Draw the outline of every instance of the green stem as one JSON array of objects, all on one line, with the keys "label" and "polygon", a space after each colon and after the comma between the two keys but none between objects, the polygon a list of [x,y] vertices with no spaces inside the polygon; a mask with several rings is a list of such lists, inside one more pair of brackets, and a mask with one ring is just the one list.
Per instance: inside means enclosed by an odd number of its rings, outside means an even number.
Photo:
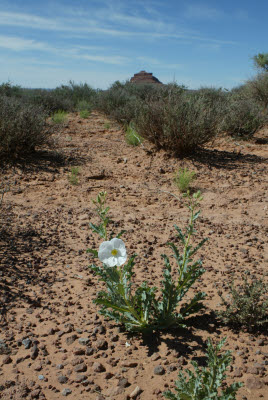
[{"label": "green stem", "polygon": [[[133,307],[131,303],[127,298],[125,294],[125,292],[123,289],[123,297],[126,304],[133,315],[136,318],[137,322],[138,320],[141,326],[143,322],[143,321],[139,316]],[[124,289],[124,285],[122,281],[122,268],[119,269],[120,273],[120,283]]]},{"label": "green stem", "polygon": [[182,276],[182,275],[184,272],[186,260],[187,251],[190,239],[192,235],[193,221],[194,213],[194,209],[195,208],[191,207],[191,215],[189,223],[189,233],[185,244],[183,258],[182,265],[180,271],[180,276],[179,274],[177,289],[179,286],[179,284],[181,280]]}]

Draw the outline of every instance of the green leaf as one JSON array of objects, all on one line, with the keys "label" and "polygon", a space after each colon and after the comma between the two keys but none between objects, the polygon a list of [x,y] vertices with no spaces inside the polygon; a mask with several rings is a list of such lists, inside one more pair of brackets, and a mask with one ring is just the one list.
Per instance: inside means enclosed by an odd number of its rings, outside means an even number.
[{"label": "green leaf", "polygon": [[86,252],[91,254],[95,257],[98,257],[98,251],[90,248],[86,250]]}]

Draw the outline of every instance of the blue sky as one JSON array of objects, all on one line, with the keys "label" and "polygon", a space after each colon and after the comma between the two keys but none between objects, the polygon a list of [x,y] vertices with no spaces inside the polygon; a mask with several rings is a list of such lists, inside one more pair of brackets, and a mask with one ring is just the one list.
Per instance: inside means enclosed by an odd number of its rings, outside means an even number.
[{"label": "blue sky", "polygon": [[223,0],[206,1],[166,0],[57,0],[42,2],[34,0],[0,0],[0,83],[8,81],[26,87],[53,88],[72,80],[77,83],[86,82],[96,88],[106,88],[116,80],[124,81],[143,69],[152,73],[165,84],[174,80],[193,89],[202,86],[212,86],[230,88],[238,85],[253,76],[256,72],[253,67],[252,56],[260,52],[268,52],[268,27],[267,23],[268,7],[268,0]]}]

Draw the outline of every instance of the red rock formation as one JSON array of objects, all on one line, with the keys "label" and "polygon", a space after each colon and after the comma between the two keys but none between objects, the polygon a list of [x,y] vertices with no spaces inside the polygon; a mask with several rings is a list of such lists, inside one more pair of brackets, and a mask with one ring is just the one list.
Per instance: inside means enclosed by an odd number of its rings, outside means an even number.
[{"label": "red rock formation", "polygon": [[152,73],[149,73],[145,71],[141,71],[138,73],[134,74],[134,75],[130,80],[130,82],[135,83],[152,83],[163,84],[155,77],[154,77]]}]

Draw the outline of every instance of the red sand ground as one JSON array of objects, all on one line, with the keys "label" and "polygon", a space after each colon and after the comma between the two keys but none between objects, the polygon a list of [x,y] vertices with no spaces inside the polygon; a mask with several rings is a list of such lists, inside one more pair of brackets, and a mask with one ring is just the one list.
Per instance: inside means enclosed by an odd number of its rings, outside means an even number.
[{"label": "red sand ground", "polygon": [[[54,152],[38,153],[36,157],[4,172],[2,176],[10,177],[11,189],[4,197],[1,212],[1,228],[0,309],[2,314],[0,337],[0,399],[63,399],[63,389],[70,389],[69,399],[81,400],[122,399],[136,398],[143,400],[162,399],[162,391],[173,387],[179,370],[185,369],[192,359],[201,360],[205,353],[205,343],[209,336],[215,341],[227,336],[225,348],[233,351],[233,362],[228,382],[239,381],[245,383],[236,396],[238,400],[264,399],[267,394],[267,340],[264,334],[252,334],[245,331],[235,332],[219,323],[212,312],[220,308],[218,290],[225,292],[233,273],[237,278],[246,271],[259,279],[267,279],[267,150],[267,144],[239,141],[222,137],[194,157],[182,160],[171,156],[163,151],[157,152],[146,142],[143,147],[134,148],[126,144],[123,133],[119,126],[98,113],[93,113],[89,119],[83,120],[72,114],[66,126],[59,134],[59,153],[64,155],[64,161]],[[206,310],[194,319],[191,329],[185,331],[179,330],[155,334],[145,343],[140,336],[129,336],[113,323],[98,316],[98,308],[92,301],[102,286],[88,268],[90,261],[85,249],[99,246],[100,240],[90,232],[88,223],[97,221],[92,201],[100,190],[108,191],[108,202],[116,231],[127,230],[123,238],[129,253],[138,253],[135,281],[140,282],[145,279],[156,285],[160,282],[163,265],[160,254],[170,252],[164,243],[175,239],[174,223],[184,228],[189,217],[184,202],[173,181],[175,170],[186,166],[198,174],[193,188],[203,192],[202,215],[197,224],[198,239],[209,237],[208,241],[199,253],[203,260],[206,271],[196,286],[207,293]],[[68,180],[71,166],[79,166],[79,185],[71,185]],[[155,375],[154,368],[160,364],[164,369],[164,375]],[[138,396],[129,397],[137,386],[142,390]],[[31,339],[31,347],[26,350],[22,340]],[[263,138],[267,137],[267,129],[258,134]]]}]

